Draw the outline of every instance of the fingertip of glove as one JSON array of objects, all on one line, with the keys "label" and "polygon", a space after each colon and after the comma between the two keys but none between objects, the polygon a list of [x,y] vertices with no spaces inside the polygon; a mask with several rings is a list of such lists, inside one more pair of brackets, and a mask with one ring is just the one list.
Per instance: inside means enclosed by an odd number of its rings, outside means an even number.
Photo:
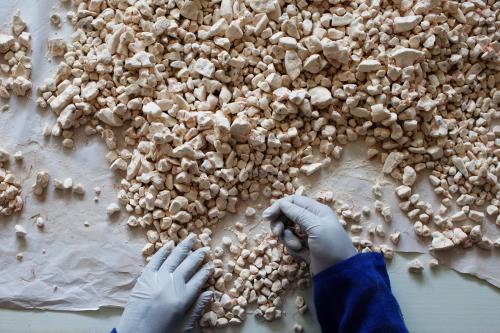
[{"label": "fingertip of glove", "polygon": [[207,262],[209,263],[205,264],[204,268],[209,276],[213,274],[215,267],[213,263],[211,262]]},{"label": "fingertip of glove", "polygon": [[197,236],[197,235],[193,233],[189,233],[191,234],[188,234],[184,241],[189,242],[194,242]]},{"label": "fingertip of glove", "polygon": [[197,257],[201,259],[202,259],[206,258],[209,253],[211,249],[208,247],[204,247],[197,250],[196,251]]},{"label": "fingertip of glove", "polygon": [[282,236],[284,229],[284,223],[278,220],[271,222],[271,231],[273,234],[273,235],[278,237]]},{"label": "fingertip of glove", "polygon": [[271,206],[267,208],[262,212],[262,218],[265,220],[269,220],[271,215],[272,209],[271,211],[272,206]]},{"label": "fingertip of glove", "polygon": [[203,298],[207,301],[208,301],[212,299],[214,295],[213,291],[209,290],[202,292]]},{"label": "fingertip of glove", "polygon": [[302,249],[302,245],[300,239],[294,234],[292,230],[288,229],[284,229],[284,242],[287,247],[295,251],[299,251]]},{"label": "fingertip of glove", "polygon": [[179,247],[184,251],[188,251],[191,250],[196,241],[197,235],[193,233],[190,233],[176,246]]},{"label": "fingertip of glove", "polygon": [[281,200],[275,200],[273,203],[262,212],[262,217],[265,221],[266,220],[270,221],[274,219],[276,214],[279,213],[279,203],[277,203]]},{"label": "fingertip of glove", "polygon": [[170,250],[174,248],[175,246],[175,242],[172,240],[168,240],[170,241],[167,241],[164,247],[167,249],[171,249]]}]

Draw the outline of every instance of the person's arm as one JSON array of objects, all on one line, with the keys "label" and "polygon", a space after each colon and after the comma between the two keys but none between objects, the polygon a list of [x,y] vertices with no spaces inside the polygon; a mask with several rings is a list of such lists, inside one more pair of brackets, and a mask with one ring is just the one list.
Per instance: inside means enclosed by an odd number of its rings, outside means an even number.
[{"label": "person's arm", "polygon": [[390,283],[383,256],[377,253],[366,253],[356,255],[337,264],[315,275],[313,279],[314,293],[314,299],[317,316],[323,332],[383,332],[387,333],[400,332],[407,332],[399,306],[391,291]]},{"label": "person's arm", "polygon": [[[313,285],[317,315],[323,333],[352,333],[407,332],[398,304],[391,291],[389,280],[383,259],[379,254],[358,254],[349,237],[339,222],[335,213],[328,207],[306,197],[294,195],[278,200],[263,213],[263,217],[271,222],[272,233],[282,238],[289,253],[297,257],[310,261],[310,268],[313,275]],[[305,242],[297,237],[290,229],[285,228],[285,217],[299,225],[308,237]]]}]

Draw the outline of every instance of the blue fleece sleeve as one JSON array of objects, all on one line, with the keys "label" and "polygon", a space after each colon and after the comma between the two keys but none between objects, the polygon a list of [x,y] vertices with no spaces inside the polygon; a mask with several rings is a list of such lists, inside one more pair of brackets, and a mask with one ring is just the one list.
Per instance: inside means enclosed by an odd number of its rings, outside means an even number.
[{"label": "blue fleece sleeve", "polygon": [[398,304],[391,290],[390,283],[383,257],[377,253],[366,253],[356,255],[325,270],[315,275],[313,279],[314,293],[314,300],[318,319],[323,333],[381,333],[408,332]]}]

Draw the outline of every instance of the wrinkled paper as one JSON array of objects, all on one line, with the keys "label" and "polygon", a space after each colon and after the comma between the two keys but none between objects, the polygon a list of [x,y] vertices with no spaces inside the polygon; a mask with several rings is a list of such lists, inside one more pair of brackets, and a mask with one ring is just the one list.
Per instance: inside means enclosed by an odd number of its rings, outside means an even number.
[{"label": "wrinkled paper", "polygon": [[[12,153],[20,149],[26,157],[23,164],[11,163],[11,168],[22,181],[25,206],[21,213],[7,218],[0,216],[0,264],[0,307],[36,308],[58,310],[90,310],[105,306],[125,306],[128,295],[144,265],[141,249],[145,242],[144,232],[128,229],[124,212],[110,219],[106,214],[106,206],[115,201],[120,179],[109,170],[105,157],[107,151],[99,137],[88,138],[78,132],[74,150],[63,149],[58,138],[47,139],[42,136],[42,130],[47,122],[53,124],[56,120],[51,111],[36,109],[34,92],[30,99],[10,98],[10,112],[0,112],[0,145]],[[366,160],[366,148],[360,143],[347,146],[341,161],[333,161],[330,167],[303,181],[310,196],[321,190],[333,190],[337,201],[347,203],[357,210],[366,205],[373,207],[371,188],[376,181],[383,186],[384,202],[391,205],[394,219],[389,225],[373,210],[370,220],[363,220],[364,227],[371,223],[385,225],[387,243],[390,232],[401,231],[401,239],[398,251],[427,253],[427,244],[415,238],[411,223],[400,212],[391,181],[381,174],[381,164]],[[33,80],[35,88],[55,71],[55,63],[45,54],[48,37],[63,36],[68,40],[73,28],[66,22],[62,29],[56,29],[49,24],[50,7],[55,9],[65,21],[66,7],[56,0],[36,1],[22,1],[0,0],[1,31],[9,31],[12,14],[19,8],[32,36]],[[486,252],[476,248],[467,250],[457,249],[440,253],[438,257],[441,263],[460,272],[474,275],[500,288],[499,251]],[[67,192],[54,191],[52,183],[55,177],[62,180],[69,177],[85,186],[86,193],[82,198]],[[49,171],[51,181],[44,200],[40,200],[33,195],[31,189],[37,171]],[[434,205],[436,211],[439,207],[439,201],[430,188],[426,177],[420,175],[417,193]],[[269,227],[257,219],[246,222],[248,232],[266,231]],[[15,238],[14,224],[22,224],[29,231],[25,241]],[[492,221],[485,221],[483,226],[491,240],[500,235]],[[222,231],[236,221],[245,219],[242,214],[238,216],[228,216],[218,229]],[[45,217],[47,223],[42,231],[33,224],[37,216]],[[95,185],[103,189],[98,203],[93,201]],[[16,253],[24,253],[23,261],[16,260]],[[382,243],[375,236],[374,243]],[[84,226],[85,221],[90,222],[88,227]],[[262,204],[258,213],[266,206]]]}]

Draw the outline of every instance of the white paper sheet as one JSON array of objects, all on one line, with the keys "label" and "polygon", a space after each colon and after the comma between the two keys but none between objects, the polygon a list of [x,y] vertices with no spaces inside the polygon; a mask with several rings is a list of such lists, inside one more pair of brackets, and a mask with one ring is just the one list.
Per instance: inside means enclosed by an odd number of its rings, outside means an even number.
[{"label": "white paper sheet", "polygon": [[[0,286],[0,307],[41,308],[63,310],[85,310],[96,309],[103,305],[123,306],[127,300],[128,294],[144,264],[140,251],[144,241],[144,235],[140,232],[132,233],[124,222],[125,214],[109,220],[106,215],[106,205],[116,201],[116,185],[119,181],[109,169],[104,157],[106,149],[98,137],[89,138],[80,135],[75,150],[63,149],[58,139],[48,140],[41,135],[45,122],[54,123],[55,119],[51,111],[43,111],[36,108],[34,94],[28,99],[9,99],[10,111],[0,114],[0,145],[12,153],[20,149],[26,158],[23,164],[11,163],[10,167],[22,181],[25,206],[22,212],[9,218],[0,217],[0,251],[1,255]],[[19,8],[32,36],[33,60],[33,81],[35,88],[53,72],[55,67],[46,56],[47,39],[56,35],[69,36],[73,28],[66,24],[63,30],[54,29],[49,22],[49,17],[55,7],[64,19],[66,11],[57,0],[45,1],[22,1],[0,0],[1,32],[10,32],[11,15]],[[83,198],[67,193],[55,192],[51,183],[44,201],[39,200],[31,193],[36,171],[47,170],[53,179],[71,177],[85,186],[87,192]],[[22,224],[29,232],[25,242],[16,239],[14,229],[16,223]],[[40,231],[33,223],[38,214],[46,219],[45,228]],[[102,188],[101,200],[97,203],[93,201],[95,185]],[[19,263],[15,255],[21,251],[25,258]],[[85,221],[90,223],[89,227],[84,226]]]},{"label": "white paper sheet", "polygon": [[[76,141],[76,150],[63,149],[58,139],[45,140],[41,133],[46,121],[54,122],[53,113],[36,109],[33,97],[26,100],[10,99],[10,112],[0,113],[0,145],[12,153],[21,149],[26,157],[23,165],[11,163],[12,170],[23,180],[23,195],[25,207],[22,213],[9,218],[0,217],[0,307],[39,308],[57,310],[90,310],[105,306],[124,306],[131,289],[144,264],[140,251],[145,241],[142,231],[131,231],[125,224],[125,213],[109,221],[105,212],[107,204],[115,201],[116,189],[119,179],[109,170],[104,157],[106,149],[97,137],[91,139],[81,136]],[[366,204],[372,205],[371,187],[377,178],[383,185],[390,181],[382,177],[379,164],[365,160],[365,148],[361,145],[347,146],[341,162],[334,161],[330,168],[305,181],[309,187],[308,193],[313,194],[318,190],[334,190],[336,198],[359,208]],[[18,7],[33,37],[33,81],[36,88],[55,68],[46,56],[46,42],[49,36],[69,36],[72,30],[68,23],[59,31],[49,24],[49,17],[54,9],[64,18],[66,10],[57,0],[31,1],[0,0],[1,32],[10,29],[11,16]],[[438,256],[442,263],[460,272],[473,274],[500,288],[500,270],[498,250],[489,254],[477,249],[464,251],[458,250]],[[400,245],[397,250],[407,252],[427,252],[427,245],[415,239],[412,226],[399,210],[397,201],[390,184],[384,186],[385,200],[393,207],[394,221],[388,226],[375,213],[370,223],[383,223],[387,234],[397,230],[402,233]],[[55,192],[50,185],[45,201],[40,201],[30,193],[36,171],[47,170],[53,179],[71,177],[85,186],[87,193],[83,198]],[[26,227],[28,234],[25,243],[15,238],[14,228],[16,222]],[[492,240],[499,236],[499,230],[490,222],[484,222],[485,229]],[[420,177],[419,193],[429,200],[435,196],[431,191],[420,192],[428,180]],[[44,230],[39,230],[34,224],[34,217],[39,214],[47,220]],[[102,187],[102,194],[98,204],[93,201],[93,190],[94,185]],[[228,216],[218,230],[222,233],[224,228],[242,217]],[[259,225],[258,220],[247,227],[253,231],[267,229],[267,225]],[[15,257],[18,252],[24,253],[24,261],[18,262]],[[89,221],[90,227],[84,227],[84,221]]]}]

